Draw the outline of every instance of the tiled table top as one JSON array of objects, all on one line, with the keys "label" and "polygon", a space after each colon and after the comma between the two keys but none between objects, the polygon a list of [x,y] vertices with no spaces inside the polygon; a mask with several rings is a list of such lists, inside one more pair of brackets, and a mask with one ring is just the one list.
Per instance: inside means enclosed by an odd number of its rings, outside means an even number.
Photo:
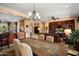
[{"label": "tiled table top", "polygon": [[67,45],[59,43],[52,43],[44,41],[31,39],[25,39],[24,42],[32,47],[32,51],[38,55],[41,56],[62,56],[65,55],[63,56],[67,55],[68,47]]}]

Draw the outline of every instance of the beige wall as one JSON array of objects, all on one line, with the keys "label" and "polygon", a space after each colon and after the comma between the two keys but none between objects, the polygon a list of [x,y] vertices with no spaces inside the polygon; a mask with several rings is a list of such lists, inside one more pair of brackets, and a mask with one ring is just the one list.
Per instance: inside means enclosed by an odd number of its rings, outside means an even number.
[{"label": "beige wall", "polygon": [[47,27],[46,32],[47,33],[49,33],[49,23],[47,22],[45,22],[45,27]]},{"label": "beige wall", "polygon": [[[54,20],[50,20],[43,22],[45,23],[44,25],[42,21],[40,21],[36,22],[37,23],[39,23],[39,32],[42,33],[49,33],[49,22],[64,21],[69,20],[70,20],[74,19],[75,21],[75,29],[79,29],[79,23],[77,21],[77,17],[73,17],[69,18],[66,18]],[[29,33],[30,31],[30,20],[24,20],[24,26],[25,32]],[[11,25],[10,27],[13,27],[10,29],[14,29],[15,25]],[[19,22],[17,27],[19,28]],[[33,23],[32,26],[34,26]],[[28,27],[25,26],[28,25]],[[46,29],[47,26],[47,31]],[[35,23],[35,20],[34,22]],[[19,32],[19,29],[18,30]]]},{"label": "beige wall", "polygon": [[74,19],[75,21],[75,30],[79,30],[79,22],[77,22],[77,18],[78,16],[74,17],[68,18],[64,18],[55,20],[47,20],[49,21],[45,22],[45,26],[47,26],[48,28],[46,32],[49,33],[49,24],[51,22],[62,21],[70,20]]},{"label": "beige wall", "polygon": [[79,30],[79,22],[77,22],[77,17],[73,18],[75,19],[75,30]]},{"label": "beige wall", "polygon": [[[39,25],[39,32],[41,33],[45,33],[46,32],[47,34],[48,30],[45,30],[45,27],[48,27],[48,22],[44,24],[43,23],[42,21],[31,21],[29,19],[25,20],[24,21],[24,29],[26,33],[29,33],[30,31],[30,27],[33,26],[34,27],[35,26],[34,23],[39,23],[38,27]],[[17,25],[18,29],[18,33],[19,32],[20,26],[20,21],[18,21],[18,27]],[[31,26],[30,23],[30,21],[31,22]],[[28,27],[25,26],[28,25]],[[34,28],[33,27],[33,29],[34,29]]]},{"label": "beige wall", "polygon": [[47,22],[40,22],[40,33],[48,33],[49,31],[49,23]]},{"label": "beige wall", "polygon": [[[56,21],[66,21],[66,20],[72,20],[73,19],[75,20],[75,29],[79,29],[79,23],[77,22],[77,17],[72,17],[72,18],[63,18],[63,19],[59,19],[54,21],[54,20],[48,20],[48,21],[45,21],[45,24],[44,25],[42,21],[39,21],[35,23],[39,23],[39,31],[40,33],[49,33],[49,22],[56,22]],[[24,28],[26,33],[28,33],[30,35],[29,32],[30,32],[30,20],[27,19],[27,20],[24,20]],[[10,27],[11,27],[11,29],[14,29],[15,25],[11,25]],[[17,27],[18,27],[18,31],[19,31],[19,22]],[[35,26],[32,24],[32,26]],[[28,27],[25,26],[28,25]],[[47,27],[47,30],[46,30],[46,27]],[[34,22],[35,22],[35,21]]]},{"label": "beige wall", "polygon": [[[25,32],[28,32],[30,29],[30,21],[28,20],[24,20],[24,24]],[[29,27],[26,27],[27,26]]]},{"label": "beige wall", "polygon": [[39,31],[40,33],[44,32],[44,27],[42,23],[40,21],[40,24],[39,29],[40,27]]},{"label": "beige wall", "polygon": [[[28,20],[24,20],[24,27],[26,35],[26,38],[30,37],[30,21],[27,19]],[[27,26],[29,27],[26,27]]]},{"label": "beige wall", "polygon": [[78,26],[74,29],[79,30],[79,23],[75,24]]}]

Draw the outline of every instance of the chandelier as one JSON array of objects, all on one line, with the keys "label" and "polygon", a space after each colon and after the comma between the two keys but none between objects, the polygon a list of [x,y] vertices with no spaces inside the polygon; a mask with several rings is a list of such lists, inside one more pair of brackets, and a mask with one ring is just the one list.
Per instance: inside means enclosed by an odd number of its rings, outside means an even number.
[{"label": "chandelier", "polygon": [[40,16],[38,12],[36,12],[35,8],[36,6],[34,2],[33,5],[33,11],[28,13],[30,19],[35,20],[35,21],[40,19]]}]

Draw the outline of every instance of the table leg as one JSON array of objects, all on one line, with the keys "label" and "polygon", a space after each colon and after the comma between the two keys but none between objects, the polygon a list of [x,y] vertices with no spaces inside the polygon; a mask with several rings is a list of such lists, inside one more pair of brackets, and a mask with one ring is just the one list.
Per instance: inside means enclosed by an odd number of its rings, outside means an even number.
[{"label": "table leg", "polygon": [[44,39],[45,41],[46,39],[46,34]]},{"label": "table leg", "polygon": [[10,47],[9,44],[9,37],[7,40],[7,46]]},{"label": "table leg", "polygon": [[2,49],[2,38],[1,40],[1,51]]}]

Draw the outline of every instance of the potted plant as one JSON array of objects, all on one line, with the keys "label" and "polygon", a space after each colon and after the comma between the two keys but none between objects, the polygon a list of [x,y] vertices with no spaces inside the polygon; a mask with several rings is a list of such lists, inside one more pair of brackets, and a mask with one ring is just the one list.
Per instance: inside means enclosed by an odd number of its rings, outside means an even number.
[{"label": "potted plant", "polygon": [[77,50],[79,51],[79,30],[76,30],[72,32],[69,39],[69,43],[73,45],[76,49]]}]

